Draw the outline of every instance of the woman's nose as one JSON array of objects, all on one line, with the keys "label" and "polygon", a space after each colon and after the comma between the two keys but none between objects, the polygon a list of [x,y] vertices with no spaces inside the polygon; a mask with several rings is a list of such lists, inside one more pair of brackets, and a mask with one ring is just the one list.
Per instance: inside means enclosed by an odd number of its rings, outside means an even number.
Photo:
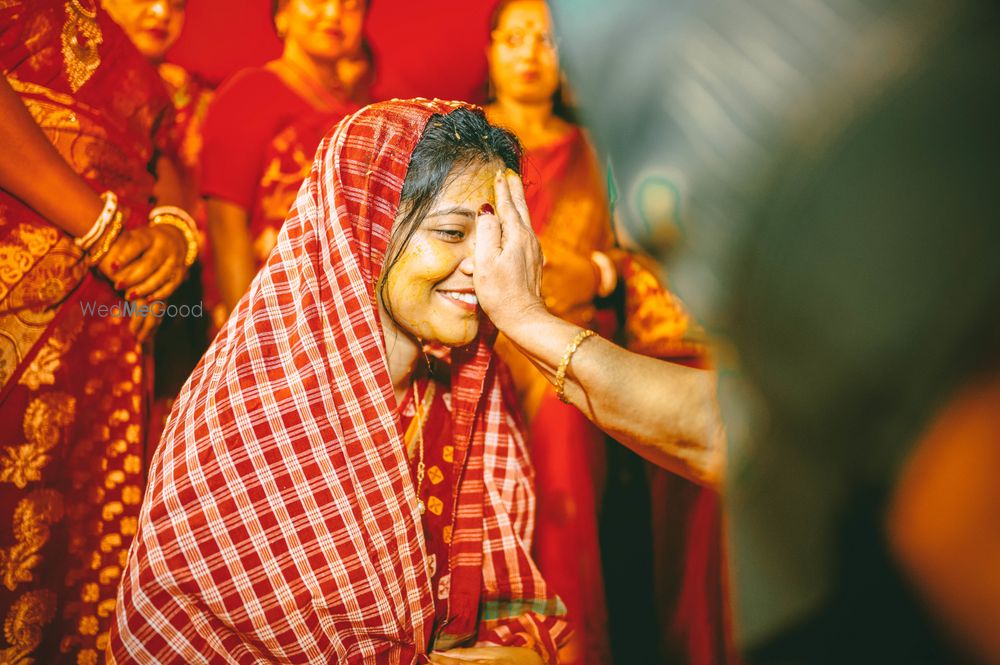
[{"label": "woman's nose", "polygon": [[458,268],[462,273],[471,276],[474,274],[474,253],[470,251],[461,261]]},{"label": "woman's nose", "polygon": [[472,276],[474,272],[475,242],[476,233],[473,228],[468,234],[462,244],[462,248],[464,255],[459,265],[459,270],[467,275]]},{"label": "woman's nose", "polygon": [[329,19],[339,19],[342,13],[341,0],[331,0],[333,1],[326,2],[322,9],[322,14]]},{"label": "woman's nose", "polygon": [[157,0],[149,6],[149,13],[153,16],[161,19],[166,17],[170,13],[170,9],[168,5],[168,0]]}]

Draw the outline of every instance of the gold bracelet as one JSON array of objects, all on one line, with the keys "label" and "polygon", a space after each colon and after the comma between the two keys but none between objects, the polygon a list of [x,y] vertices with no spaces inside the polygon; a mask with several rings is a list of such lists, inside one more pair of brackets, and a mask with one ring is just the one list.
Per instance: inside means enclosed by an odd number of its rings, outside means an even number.
[{"label": "gold bracelet", "polygon": [[184,261],[185,267],[190,267],[198,257],[199,247],[192,224],[188,222],[189,216],[187,219],[171,212],[159,212],[150,217],[150,226],[167,225],[177,229],[181,232],[185,240],[187,246]]},{"label": "gold bracelet", "polygon": [[88,260],[90,265],[94,266],[100,263],[109,251],[122,232],[124,224],[124,213],[117,209],[110,224],[105,232],[91,248],[92,249],[96,248],[96,252],[90,253]]},{"label": "gold bracelet", "polygon": [[84,235],[73,239],[75,245],[84,252],[88,252],[106,231],[114,216],[118,209],[118,201],[116,195],[110,191],[105,191],[100,196],[104,204],[101,213]]},{"label": "gold bracelet", "polygon": [[594,331],[585,329],[579,332],[567,346],[564,352],[556,373],[555,384],[556,395],[563,403],[569,403],[564,393],[565,385],[566,375],[571,359],[583,341],[591,336],[595,335]]},{"label": "gold bracelet", "polygon": [[123,230],[124,222],[124,215],[120,210],[116,210],[111,222],[108,228],[100,238],[92,245],[91,249],[97,248],[96,252],[89,254],[88,261],[90,266],[95,266],[105,257]]},{"label": "gold bracelet", "polygon": [[179,218],[185,222],[193,232],[197,232],[197,226],[195,221],[189,213],[180,207],[174,206],[156,206],[149,211],[148,218],[152,220],[162,215],[171,215]]}]

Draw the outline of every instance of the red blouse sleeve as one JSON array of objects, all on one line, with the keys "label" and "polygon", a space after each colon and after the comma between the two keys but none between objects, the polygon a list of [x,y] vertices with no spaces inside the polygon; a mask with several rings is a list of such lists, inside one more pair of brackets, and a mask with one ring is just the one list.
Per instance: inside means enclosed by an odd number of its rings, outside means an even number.
[{"label": "red blouse sleeve", "polygon": [[203,128],[203,144],[201,160],[201,194],[228,200],[248,211],[252,208],[256,188],[263,168],[264,153],[271,138],[281,127],[282,119],[295,109],[290,107],[304,104],[271,72],[263,68],[240,72],[221,87],[208,109]]}]

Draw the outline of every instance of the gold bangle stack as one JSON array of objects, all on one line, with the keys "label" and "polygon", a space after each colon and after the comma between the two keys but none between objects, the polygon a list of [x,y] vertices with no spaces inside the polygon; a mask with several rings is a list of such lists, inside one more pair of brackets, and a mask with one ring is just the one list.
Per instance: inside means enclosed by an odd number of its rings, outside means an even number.
[{"label": "gold bangle stack", "polygon": [[102,235],[93,243],[88,252],[88,262],[90,266],[95,266],[105,257],[122,232],[124,224],[124,215],[121,210],[116,209],[109,225]]},{"label": "gold bangle stack", "polygon": [[565,395],[565,386],[566,374],[570,363],[573,356],[583,341],[596,334],[591,330],[584,329],[577,334],[566,347],[556,373],[555,382],[555,388],[557,397],[564,403],[569,403]]},{"label": "gold bangle stack", "polygon": [[106,231],[118,210],[118,201],[116,195],[110,191],[105,191],[100,196],[104,204],[100,214],[86,233],[82,236],[74,238],[74,244],[82,251],[86,253],[93,247]]},{"label": "gold bangle stack", "polygon": [[167,225],[177,229],[182,233],[187,246],[184,261],[185,267],[190,267],[198,257],[199,249],[196,226],[194,220],[187,212],[180,208],[172,206],[159,206],[151,210],[149,216],[149,223],[151,227],[159,225]]}]

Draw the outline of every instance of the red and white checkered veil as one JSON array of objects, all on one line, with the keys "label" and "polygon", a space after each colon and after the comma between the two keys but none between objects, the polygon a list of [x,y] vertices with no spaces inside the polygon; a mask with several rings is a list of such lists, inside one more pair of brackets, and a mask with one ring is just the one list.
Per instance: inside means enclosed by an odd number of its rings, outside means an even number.
[{"label": "red and white checkered veil", "polygon": [[[405,663],[424,661],[431,635],[435,606],[424,555],[424,540],[387,365],[373,284],[382,267],[410,156],[431,114],[451,112],[458,104],[421,99],[374,104],[344,119],[321,143],[315,163],[279,236],[277,247],[182,391],[151,464],[147,494],[123,579],[108,651],[110,663],[280,662]],[[533,492],[523,439],[505,404],[486,327],[474,344],[452,352],[452,411],[457,468],[462,468],[450,557],[449,619],[435,642],[531,646],[552,663],[568,632],[561,603],[550,595],[528,555],[533,519]]]}]

